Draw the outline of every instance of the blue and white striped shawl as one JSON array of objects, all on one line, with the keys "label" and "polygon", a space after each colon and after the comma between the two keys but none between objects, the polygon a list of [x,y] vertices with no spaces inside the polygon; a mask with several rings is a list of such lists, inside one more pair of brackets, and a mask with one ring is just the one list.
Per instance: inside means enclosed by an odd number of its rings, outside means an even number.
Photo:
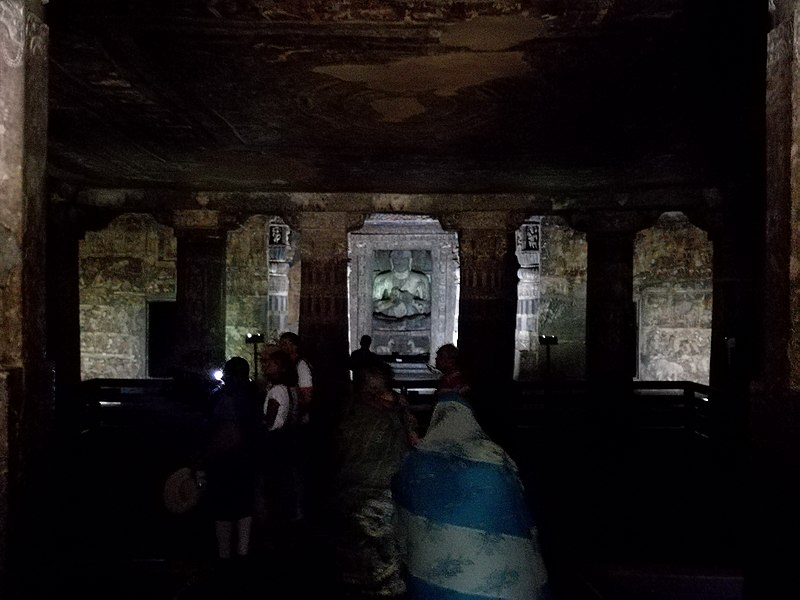
[{"label": "blue and white striped shawl", "polygon": [[503,449],[490,440],[478,424],[467,402],[457,393],[442,394],[434,410],[426,437],[405,459],[393,480],[393,494],[399,510],[399,538],[404,550],[409,573],[408,600],[433,599],[449,600],[494,599],[539,600],[546,597],[547,573],[539,550],[536,531],[515,464]]}]

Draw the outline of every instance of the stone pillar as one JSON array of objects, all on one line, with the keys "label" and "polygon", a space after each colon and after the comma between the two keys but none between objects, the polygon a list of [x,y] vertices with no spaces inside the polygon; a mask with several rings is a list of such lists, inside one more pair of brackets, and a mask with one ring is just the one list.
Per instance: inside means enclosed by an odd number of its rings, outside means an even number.
[{"label": "stone pillar", "polygon": [[590,382],[607,382],[613,385],[619,382],[630,382],[634,373],[636,350],[634,345],[636,318],[632,293],[632,275],[634,232],[616,233],[593,231],[587,233],[588,256],[587,261],[587,319],[586,326],[587,376]]},{"label": "stone pillar", "polygon": [[458,346],[467,364],[474,383],[477,387],[495,391],[495,397],[503,394],[503,390],[513,379],[515,343],[515,322],[517,287],[517,268],[515,256],[515,232],[519,222],[512,213],[491,211],[487,212],[467,212],[449,215],[442,220],[447,229],[454,229],[458,232],[461,267],[460,296],[458,327]]},{"label": "stone pillar", "polygon": [[712,282],[713,288],[712,331],[709,381],[711,386],[723,389],[730,388],[730,378],[737,376],[735,364],[738,348],[743,342],[738,334],[737,319],[738,291],[741,285],[738,267],[736,245],[742,241],[737,239],[734,231],[721,227],[711,229],[709,236],[713,245],[713,263]]},{"label": "stone pillar", "polygon": [[80,241],[84,239],[86,231],[97,231],[106,227],[118,214],[113,211],[87,211],[52,193],[47,210],[47,246],[46,271],[48,292],[46,305],[47,341],[47,356],[54,369],[55,383],[55,405],[57,425],[62,433],[72,432],[77,420],[81,416],[77,393],[81,378],[80,281]]},{"label": "stone pillar", "polygon": [[711,406],[709,427],[720,448],[731,448],[744,442],[747,394],[753,372],[751,363],[753,351],[753,324],[756,319],[752,306],[751,287],[751,276],[755,242],[731,213],[721,207],[737,206],[746,201],[742,197],[730,196],[720,203],[719,198],[712,200],[714,207],[685,212],[692,224],[706,231],[713,247],[712,284],[712,308],[709,385],[717,390],[717,401]]},{"label": "stone pillar", "polygon": [[48,31],[41,19],[41,3],[30,0],[4,0],[0,5],[0,332],[0,502],[0,597],[17,597],[16,584],[27,586],[28,596],[41,596],[46,582],[39,577],[47,571],[48,550],[52,549],[52,493],[49,484],[54,409],[53,405],[52,372],[45,358],[45,251],[44,180],[46,160],[48,77]]},{"label": "stone pillar", "polygon": [[290,235],[290,228],[281,219],[273,219],[268,225],[268,250],[269,262],[268,295],[267,332],[270,338],[276,338],[281,333],[287,330],[288,318],[289,273],[291,252]]},{"label": "stone pillar", "polygon": [[[633,299],[633,256],[635,235],[638,230],[653,224],[659,215],[644,215],[628,212],[605,212],[601,214],[588,213],[571,217],[572,226],[587,233],[586,361],[588,382],[598,400],[607,398],[614,403],[629,398],[632,379],[635,373],[637,356],[636,341],[636,317]],[[625,418],[625,406],[607,406],[613,416]]]},{"label": "stone pillar", "polygon": [[[760,337],[758,319],[753,308],[752,269],[754,239],[730,216],[720,215],[721,221],[713,223],[708,234],[713,244],[713,294],[709,384],[721,393],[713,408],[713,426],[716,439],[721,449],[732,450],[740,449],[746,441],[747,406],[750,382],[753,376],[756,338]],[[744,201],[740,198],[729,198],[729,202]]]},{"label": "stone pillar", "polygon": [[73,429],[80,414],[76,393],[81,378],[79,253],[79,242],[85,232],[77,209],[65,203],[52,202],[48,208],[47,227],[47,356],[55,367],[56,410],[57,424],[64,433]]},{"label": "stone pillar", "polygon": [[753,480],[746,483],[753,499],[753,514],[748,521],[752,529],[752,546],[759,549],[752,556],[745,582],[746,598],[795,597],[800,596],[800,583],[792,574],[792,569],[800,560],[800,551],[794,542],[800,535],[800,421],[800,255],[798,229],[800,225],[800,189],[797,184],[800,168],[797,146],[800,141],[800,15],[796,2],[775,2],[779,12],[775,26],[767,37],[766,140],[766,251],[763,266],[764,282],[762,299],[764,310],[760,338],[761,371],[751,390],[750,421],[752,444]]},{"label": "stone pillar", "polygon": [[768,61],[766,130],[767,136],[767,202],[766,237],[770,251],[765,266],[765,294],[771,309],[765,315],[765,333],[770,342],[765,348],[767,352],[764,362],[764,387],[778,391],[793,387],[800,390],[800,296],[797,292],[800,287],[800,253],[797,226],[800,221],[800,192],[794,182],[800,174],[800,159],[793,149],[800,141],[799,109],[797,95],[800,90],[800,65],[797,59],[800,16],[793,10],[789,18],[769,34]]},{"label": "stone pillar", "polygon": [[227,231],[234,225],[221,213],[208,210],[188,210],[174,212],[172,220],[177,239],[176,326],[176,367],[184,373],[205,376],[211,369],[222,366],[225,360],[226,278],[226,257]]},{"label": "stone pillar", "polygon": [[528,219],[516,232],[516,254],[519,265],[517,273],[519,280],[517,287],[516,342],[514,373],[514,379],[529,380],[535,378],[539,361],[539,308],[541,288],[540,266],[541,262],[541,219]]},{"label": "stone pillar", "polygon": [[314,368],[315,386],[323,394],[332,390],[338,384],[349,380],[348,362],[349,358],[348,333],[348,294],[347,283],[348,261],[347,233],[363,224],[364,215],[342,212],[303,212],[291,223],[293,231],[298,231],[300,236],[299,249],[301,260],[301,280],[299,326],[298,334]]}]

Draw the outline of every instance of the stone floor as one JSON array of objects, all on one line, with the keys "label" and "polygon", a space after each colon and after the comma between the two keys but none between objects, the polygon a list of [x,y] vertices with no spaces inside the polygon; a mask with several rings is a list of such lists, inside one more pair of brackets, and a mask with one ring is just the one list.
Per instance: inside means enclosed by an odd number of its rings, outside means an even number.
[{"label": "stone floor", "polygon": [[[745,538],[738,520],[742,507],[740,467],[735,460],[719,456],[704,440],[691,439],[680,432],[642,432],[610,444],[578,430],[517,426],[499,437],[518,462],[537,520],[557,600],[740,600],[742,596],[742,569]],[[161,487],[168,473],[191,458],[187,438],[175,435],[173,419],[165,425],[145,420],[133,427],[117,425],[80,433],[64,450],[64,461],[72,466],[60,502],[57,566],[42,589],[53,590],[51,597],[170,600],[201,598],[338,598],[326,523],[301,525],[278,535],[265,527],[256,531],[253,554],[247,563],[226,566],[215,563],[212,524],[201,507],[184,515],[169,514],[161,505]]]}]

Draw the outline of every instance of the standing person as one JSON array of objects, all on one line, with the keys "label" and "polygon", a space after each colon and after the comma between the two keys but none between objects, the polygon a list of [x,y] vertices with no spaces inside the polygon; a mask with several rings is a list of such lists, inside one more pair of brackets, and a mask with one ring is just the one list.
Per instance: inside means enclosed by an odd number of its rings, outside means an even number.
[{"label": "standing person", "polygon": [[392,390],[392,370],[386,363],[374,361],[355,372],[354,395],[344,410],[336,431],[335,470],[332,503],[336,555],[344,597],[350,599],[381,598],[401,598],[405,588],[400,557],[394,533],[395,508],[390,488],[391,478],[416,439],[405,399]]},{"label": "standing person", "polygon": [[298,396],[300,422],[304,424],[308,423],[310,419],[310,414],[314,397],[314,389],[311,365],[303,355],[299,336],[292,332],[284,332],[279,339],[279,347],[286,352],[287,352],[295,365],[297,376],[297,381],[296,385]]},{"label": "standing person", "polygon": [[294,363],[290,355],[278,346],[270,345],[263,350],[261,355],[265,378],[267,382],[266,394],[263,406],[263,423],[268,431],[278,431],[296,424],[299,419],[299,409],[295,391],[297,379]]},{"label": "standing person", "polygon": [[378,357],[375,353],[371,351],[372,336],[364,334],[360,339],[360,347],[352,352],[350,356],[350,369],[352,373],[370,361],[378,359]]},{"label": "standing person", "polygon": [[539,600],[549,597],[548,575],[539,548],[537,531],[515,463],[507,453],[487,436],[473,416],[472,408],[460,393],[443,391],[439,396],[425,437],[403,462],[392,483],[394,498],[398,505],[398,533],[408,571],[408,600],[439,598],[457,599],[478,598]]},{"label": "standing person", "polygon": [[257,445],[259,421],[259,396],[256,386],[249,378],[249,366],[246,360],[240,357],[233,357],[224,364],[222,382],[210,395],[210,408],[204,462],[208,483],[208,494],[211,514],[214,519],[218,558],[225,562],[235,556],[242,558],[249,555],[253,515],[257,462]]},{"label": "standing person", "polygon": [[264,519],[279,529],[295,518],[297,501],[296,497],[297,459],[296,425],[298,420],[297,402],[294,389],[296,385],[296,370],[289,354],[276,345],[269,345],[261,353],[264,374],[267,382],[267,390],[262,409],[263,437],[263,445],[261,453],[261,496],[263,503]]},{"label": "standing person", "polygon": [[319,475],[317,465],[321,459],[318,455],[321,451],[318,430],[320,428],[319,415],[312,415],[316,408],[314,405],[316,401],[311,365],[303,354],[299,336],[292,332],[283,332],[279,339],[279,347],[289,355],[295,367],[296,381],[294,386],[297,402],[297,424],[294,435],[296,445],[297,463],[295,473],[295,491],[296,505],[294,513],[294,520],[299,521],[305,518],[312,492],[308,488],[316,489],[316,482]]}]

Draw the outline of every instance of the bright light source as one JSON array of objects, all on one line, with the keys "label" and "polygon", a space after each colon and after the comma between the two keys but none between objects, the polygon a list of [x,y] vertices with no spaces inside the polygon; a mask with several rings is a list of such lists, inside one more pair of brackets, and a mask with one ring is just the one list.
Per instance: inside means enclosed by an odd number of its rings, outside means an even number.
[{"label": "bright light source", "polygon": [[217,369],[213,371],[212,371],[211,375],[213,379],[217,381],[221,381],[223,377],[223,372],[221,369]]}]

